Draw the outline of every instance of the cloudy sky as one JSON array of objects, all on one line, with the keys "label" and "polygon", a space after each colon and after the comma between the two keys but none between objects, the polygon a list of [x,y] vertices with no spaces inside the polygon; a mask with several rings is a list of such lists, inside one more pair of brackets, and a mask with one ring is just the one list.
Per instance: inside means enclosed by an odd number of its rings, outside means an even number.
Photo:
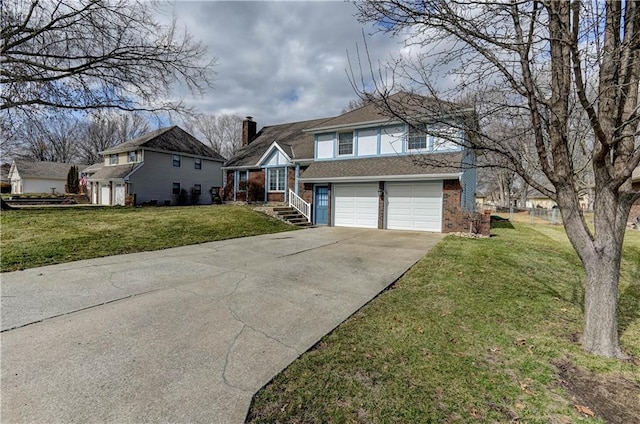
[{"label": "cloudy sky", "polygon": [[364,26],[357,21],[353,4],[340,1],[177,1],[167,8],[175,13],[179,23],[208,47],[210,54],[218,59],[215,89],[202,99],[186,95],[186,100],[202,112],[217,114],[235,114],[254,117],[259,126],[337,115],[356,96],[346,75],[348,64],[347,51],[353,60],[356,56],[356,44],[362,50],[364,32],[372,58],[376,60],[387,60],[390,54],[397,54],[402,48],[401,40],[374,31],[372,26]]}]

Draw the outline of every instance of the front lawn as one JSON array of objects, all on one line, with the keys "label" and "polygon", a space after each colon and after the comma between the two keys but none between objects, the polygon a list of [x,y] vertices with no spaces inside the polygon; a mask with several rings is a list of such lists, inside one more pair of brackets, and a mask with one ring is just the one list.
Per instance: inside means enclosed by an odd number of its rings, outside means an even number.
[{"label": "front lawn", "polygon": [[518,225],[514,228],[494,228],[495,237],[483,240],[447,237],[428,254],[399,281],[340,326],[278,376],[255,396],[248,422],[310,423],[314,422],[409,423],[525,422],[530,423],[615,422],[640,422],[640,310],[640,232],[628,232],[626,237],[620,297],[620,332],[625,351],[637,359],[624,362],[593,357],[584,353],[579,344],[582,322],[583,273],[578,259],[567,240],[562,227]]},{"label": "front lawn", "polygon": [[119,254],[153,250],[218,240],[292,230],[294,227],[242,206],[192,206],[188,207],[111,208],[93,207],[18,209],[3,211],[1,215],[1,237],[0,244],[2,272],[10,271],[52,264]]}]

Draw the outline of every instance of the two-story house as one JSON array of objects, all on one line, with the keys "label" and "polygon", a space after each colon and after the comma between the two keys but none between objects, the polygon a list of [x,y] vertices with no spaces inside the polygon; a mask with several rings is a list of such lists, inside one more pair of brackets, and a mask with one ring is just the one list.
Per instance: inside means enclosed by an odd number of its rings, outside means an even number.
[{"label": "two-story house", "polygon": [[212,204],[212,191],[217,191],[222,185],[223,174],[221,167],[225,159],[178,126],[174,126],[154,131],[101,152],[105,161],[84,169],[87,179],[92,203],[104,205],[137,205],[145,203],[162,204],[178,204],[182,190],[186,190],[187,203]]},{"label": "two-story house", "polygon": [[[243,148],[224,165],[227,177],[225,199],[231,201],[253,201],[286,202],[296,205],[315,225],[322,225],[443,232],[468,231],[475,205],[476,172],[474,151],[466,148],[469,135],[462,130],[461,120],[475,117],[472,110],[449,106],[446,115],[434,116],[432,108],[413,107],[410,119],[419,123],[408,125],[409,120],[391,118],[373,103],[335,117],[265,127],[256,133],[256,122],[249,118],[243,122]],[[415,103],[416,96],[398,92],[390,101],[404,102],[409,95]],[[434,101],[420,96],[426,102]]]}]

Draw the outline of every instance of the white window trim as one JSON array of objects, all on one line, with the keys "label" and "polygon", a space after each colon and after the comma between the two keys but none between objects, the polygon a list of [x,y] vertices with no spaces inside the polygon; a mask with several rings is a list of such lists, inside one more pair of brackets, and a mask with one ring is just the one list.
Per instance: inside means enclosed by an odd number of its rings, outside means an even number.
[{"label": "white window trim", "polygon": [[[282,193],[286,191],[287,167],[273,167],[271,168],[267,168],[268,172],[268,193]],[[272,175],[272,171],[278,172],[277,176],[281,170],[283,175],[282,184],[283,189],[277,189],[273,190],[271,189]],[[276,188],[281,181],[277,177],[276,184]]]},{"label": "white window trim", "polygon": [[[355,152],[355,136],[354,132],[343,132],[337,134],[337,146],[336,153],[338,157],[341,157],[354,156]],[[344,134],[351,134],[351,152],[349,153],[340,153],[340,136]]]}]

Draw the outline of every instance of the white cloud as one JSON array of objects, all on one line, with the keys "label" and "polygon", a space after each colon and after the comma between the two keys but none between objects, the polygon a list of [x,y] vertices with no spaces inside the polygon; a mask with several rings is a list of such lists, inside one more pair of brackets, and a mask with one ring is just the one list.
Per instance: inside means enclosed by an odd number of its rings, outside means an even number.
[{"label": "white cloud", "polygon": [[[355,17],[356,10],[353,4],[344,2],[257,2],[179,1],[170,7],[175,13],[179,24],[208,46],[210,54],[218,58],[217,74],[215,88],[204,98],[185,98],[186,102],[207,113],[234,113],[242,116],[251,115],[258,121],[259,126],[337,115],[356,96],[346,76],[347,50],[354,59],[356,44],[362,46],[362,26]],[[386,60],[392,52],[401,49],[400,41],[383,34],[367,35],[373,32],[372,27],[364,27],[370,52],[374,60]]]}]

